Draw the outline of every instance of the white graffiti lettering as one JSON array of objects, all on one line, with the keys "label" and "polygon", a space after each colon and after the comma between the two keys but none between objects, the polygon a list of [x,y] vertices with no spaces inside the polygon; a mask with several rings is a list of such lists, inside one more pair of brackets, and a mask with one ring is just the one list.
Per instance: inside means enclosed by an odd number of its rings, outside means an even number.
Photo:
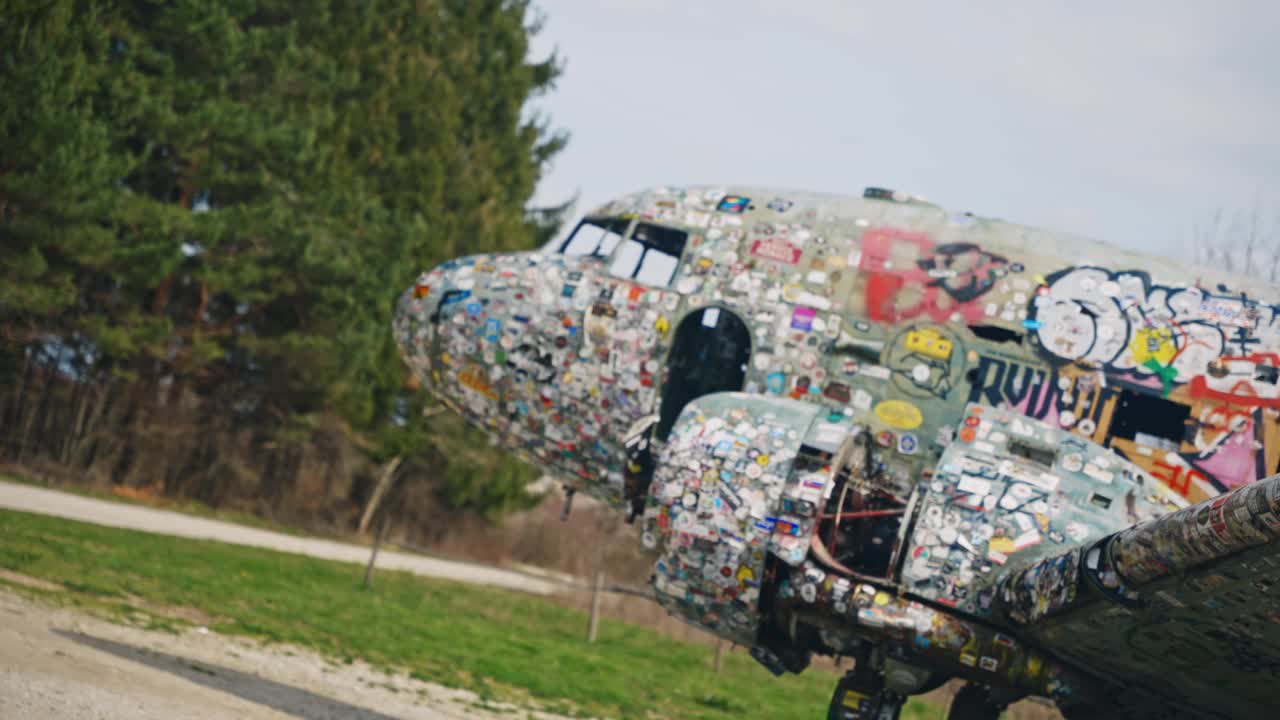
[{"label": "white graffiti lettering", "polygon": [[1053,357],[1068,361],[1081,360],[1115,371],[1152,375],[1181,384],[1205,373],[1209,363],[1225,355],[1242,355],[1280,346],[1280,309],[1242,296],[1210,292],[1198,287],[1167,287],[1152,284],[1148,275],[1138,271],[1116,273],[1097,267],[1078,267],[1054,274],[1033,300],[1029,321],[1043,349]]}]

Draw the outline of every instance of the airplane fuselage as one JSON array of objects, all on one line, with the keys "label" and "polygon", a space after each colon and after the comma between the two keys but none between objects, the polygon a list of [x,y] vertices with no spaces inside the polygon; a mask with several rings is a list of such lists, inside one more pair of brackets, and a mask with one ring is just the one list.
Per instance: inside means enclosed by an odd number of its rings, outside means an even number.
[{"label": "airplane fuselage", "polygon": [[591,213],[562,241],[535,252],[488,255],[452,260],[424,275],[400,299],[394,327],[406,361],[437,396],[504,447],[582,490],[643,516],[643,541],[657,556],[653,583],[658,601],[693,623],[751,647],[758,660],[777,671],[802,669],[810,652],[855,654],[884,677],[896,662],[899,695],[923,691],[939,678],[958,675],[986,687],[1080,701],[1081,674],[1048,656],[1023,626],[1074,603],[1087,549],[1129,526],[1272,475],[1280,465],[1280,312],[1272,287],[1077,238],[942,209],[907,195],[871,189],[860,198],[756,188],[658,188],[616,200]]},{"label": "airplane fuselage", "polygon": [[626,456],[620,441],[635,421],[659,413],[661,438],[690,393],[732,389],[817,403],[865,422],[894,453],[892,472],[905,489],[938,459],[969,402],[1012,408],[1112,448],[1194,502],[1266,476],[1280,466],[1280,436],[1272,419],[1280,405],[1280,325],[1269,287],[1082,239],[946,210],[889,192],[858,198],[753,189],[657,189],[616,200],[586,216],[619,230],[612,252],[592,255],[581,234],[598,230],[585,224],[558,248],[454,260],[424,275],[416,289],[406,291],[395,321],[406,358],[431,389],[513,451],[609,501],[621,500]]}]

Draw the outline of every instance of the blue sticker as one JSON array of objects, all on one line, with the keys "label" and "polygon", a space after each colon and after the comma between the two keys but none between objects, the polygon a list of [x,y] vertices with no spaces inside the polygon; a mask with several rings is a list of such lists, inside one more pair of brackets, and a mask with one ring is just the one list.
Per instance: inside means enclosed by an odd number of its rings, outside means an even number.
[{"label": "blue sticker", "polygon": [[728,195],[721,199],[717,206],[717,211],[739,214],[741,214],[747,210],[749,205],[750,199],[742,196]]},{"label": "blue sticker", "polygon": [[918,439],[913,433],[904,433],[898,437],[898,452],[909,455],[915,454],[918,448]]},{"label": "blue sticker", "polygon": [[445,306],[455,304],[471,296],[470,290],[450,290],[445,292],[440,302],[441,306]]},{"label": "blue sticker", "polygon": [[785,387],[786,377],[784,373],[775,371],[770,373],[766,378],[766,385],[769,392],[775,394],[783,394]]}]

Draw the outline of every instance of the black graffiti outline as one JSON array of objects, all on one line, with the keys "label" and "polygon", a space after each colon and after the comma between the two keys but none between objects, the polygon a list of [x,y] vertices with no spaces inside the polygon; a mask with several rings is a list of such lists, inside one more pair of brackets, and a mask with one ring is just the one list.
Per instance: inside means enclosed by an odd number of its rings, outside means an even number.
[{"label": "black graffiti outline", "polygon": [[[1058,369],[1051,365],[1047,369],[987,355],[980,355],[978,364],[966,374],[970,384],[970,392],[967,402],[972,403],[985,400],[984,404],[993,407],[1001,407],[1001,403],[1007,403],[1010,408],[1017,408],[1030,393],[1027,412],[1018,411],[1027,416],[1040,420],[1046,417],[1050,408],[1055,407],[1060,412],[1065,409],[1061,402],[1063,392],[1058,386]],[[992,367],[996,369],[995,376],[988,382]]]},{"label": "black graffiti outline", "polygon": [[[939,269],[950,269],[958,256],[972,251],[977,253],[981,262],[974,268],[957,273],[968,277],[968,284],[957,287],[950,286],[947,281],[955,279],[956,275],[945,277],[938,277],[926,283],[926,287],[935,287],[946,293],[957,303],[966,304],[987,294],[995,285],[998,278],[1004,275],[996,269],[1004,269],[1008,264],[1008,258],[986,251],[976,244],[965,242],[953,242],[935,246],[932,250],[932,255],[917,260],[917,266],[926,272]],[[979,273],[985,273],[985,278],[979,279]]]},{"label": "black graffiti outline", "polygon": [[[1084,271],[1096,271],[1104,274],[1107,281],[1117,282],[1121,277],[1131,277],[1140,280],[1143,290],[1141,298],[1130,296],[1110,297],[1100,296],[1111,302],[1125,321],[1125,339],[1119,346],[1122,350],[1102,364],[1120,373],[1132,373],[1136,368],[1114,368],[1112,362],[1123,354],[1123,348],[1127,348],[1136,332],[1128,312],[1134,310],[1145,322],[1148,309],[1159,309],[1168,313],[1173,325],[1179,328],[1198,326],[1215,331],[1221,341],[1223,353],[1237,341],[1244,348],[1246,340],[1233,339],[1223,329],[1221,325],[1198,319],[1177,321],[1178,313],[1169,302],[1192,288],[1156,284],[1148,272],[1140,270],[1115,270],[1094,265],[1069,266],[1054,272],[1045,278],[1046,287],[1051,287],[1072,273]],[[1264,328],[1262,308],[1270,309],[1272,316],[1269,325],[1280,325],[1280,306],[1253,299],[1246,292],[1230,293],[1224,285],[1219,284],[1216,293],[1196,285],[1194,289],[1199,291],[1201,307],[1207,302],[1218,300],[1240,302],[1243,313],[1252,324],[1247,327],[1249,333],[1255,335]],[[1038,333],[1032,333],[1042,354],[1053,364],[1061,366],[1075,361],[1057,354],[1040,342]],[[1074,297],[1069,301],[1075,303],[1092,319],[1100,314],[1086,306],[1096,304],[1095,300]],[[1038,317],[1039,308],[1034,295],[1029,299],[1027,314],[1029,320],[1035,322]],[[1175,333],[1173,339],[1179,352],[1185,348],[1185,338],[1190,337],[1190,332]],[[1088,348],[1079,353],[1077,357],[1087,357],[1099,341],[1096,331]],[[1151,296],[1158,291],[1164,291],[1163,299],[1153,306]],[[1243,338],[1246,326],[1233,326]]]}]

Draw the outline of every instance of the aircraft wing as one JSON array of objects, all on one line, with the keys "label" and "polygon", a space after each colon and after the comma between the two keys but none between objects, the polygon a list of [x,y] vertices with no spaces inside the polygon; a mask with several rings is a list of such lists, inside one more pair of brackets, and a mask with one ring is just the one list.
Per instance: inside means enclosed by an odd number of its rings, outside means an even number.
[{"label": "aircraft wing", "polygon": [[1280,491],[1279,474],[1218,497],[1113,534],[1085,548],[1078,572],[1063,572],[1081,550],[1041,561],[1001,579],[999,592],[1002,609],[1048,652],[1097,679],[1102,705],[1080,712],[1081,717],[1161,718],[1176,717],[1219,718],[1274,717],[1274,684],[1280,677]]}]

